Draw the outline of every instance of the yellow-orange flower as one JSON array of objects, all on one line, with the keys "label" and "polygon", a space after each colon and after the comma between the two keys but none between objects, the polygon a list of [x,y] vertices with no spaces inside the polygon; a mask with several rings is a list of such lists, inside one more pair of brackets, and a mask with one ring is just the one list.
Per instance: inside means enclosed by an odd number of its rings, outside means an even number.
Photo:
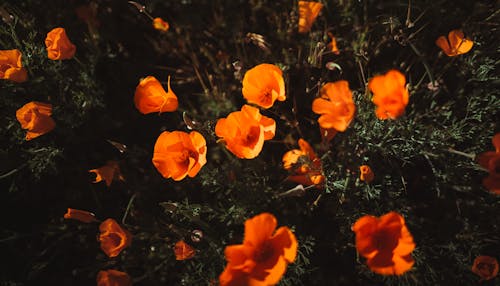
[{"label": "yellow-orange flower", "polygon": [[313,185],[322,186],[325,178],[322,173],[322,165],[321,161],[317,156],[309,144],[304,139],[299,139],[298,142],[300,149],[294,149],[289,151],[284,154],[282,160],[284,169],[293,173],[286,179],[306,186]]},{"label": "yellow-orange flower", "polygon": [[493,257],[487,256],[479,256],[475,258],[475,259],[472,266],[472,272],[476,274],[481,277],[481,280],[490,280],[496,277],[499,271],[499,265],[497,259]]},{"label": "yellow-orange flower", "polygon": [[276,124],[274,120],[265,116],[261,115],[258,109],[248,105],[244,105],[240,111],[233,112],[228,115],[227,118],[222,118],[218,120],[215,128],[215,132],[217,136],[222,138],[228,150],[238,157],[241,158],[251,159],[256,157],[262,149],[265,140],[268,140],[273,138],[275,134]]},{"label": "yellow-orange flower", "polygon": [[101,271],[99,271],[96,281],[97,281],[97,286],[132,286],[132,280],[128,274],[127,273],[111,269],[107,270]]},{"label": "yellow-orange flower", "polygon": [[464,54],[468,52],[472,49],[473,45],[473,41],[468,38],[464,37],[464,34],[462,30],[457,29],[449,32],[448,37],[449,38],[445,38],[445,36],[440,36],[436,41],[436,45],[441,48],[446,55],[450,57],[459,55]]},{"label": "yellow-orange flower", "polygon": [[67,38],[66,32],[64,28],[59,27],[55,28],[48,33],[45,41],[46,49],[47,47],[48,58],[52,60],[58,60],[71,59],[74,55],[76,51],[76,46]]},{"label": "yellow-orange flower", "polygon": [[226,268],[219,277],[220,286],[242,286],[246,285],[265,286],[277,284],[285,272],[288,264],[294,262],[296,257],[298,244],[294,234],[288,227],[281,227],[276,230],[277,224],[277,219],[271,214],[267,213],[263,213],[245,221],[245,231],[243,244],[227,246],[225,250],[225,255],[227,262]]},{"label": "yellow-orange flower", "polygon": [[120,252],[131,244],[132,240],[132,236],[129,231],[123,228],[113,219],[109,218],[100,224],[99,230],[100,230],[99,240],[100,242],[101,248],[106,255],[110,257],[114,257],[118,256]]},{"label": "yellow-orange flower", "polygon": [[27,80],[27,73],[26,69],[22,67],[22,55],[20,51],[16,49],[11,50],[0,50],[0,79],[4,79],[13,81],[18,83],[23,82]]},{"label": "yellow-orange flower", "polygon": [[377,106],[376,115],[379,119],[394,119],[402,115],[404,112],[409,100],[409,93],[405,86],[406,82],[405,76],[400,72],[396,70],[391,70],[385,74],[373,77],[369,82],[368,87],[373,94],[372,102]]},{"label": "yellow-orange flower", "polygon": [[157,30],[164,32],[168,31],[170,27],[168,22],[164,21],[162,18],[158,17],[153,19],[153,27]]},{"label": "yellow-orange flower", "polygon": [[411,253],[415,247],[412,236],[407,228],[403,217],[396,212],[389,212],[379,218],[367,215],[358,219],[352,228],[356,235],[356,248],[359,253],[367,259],[367,265],[373,272],[384,275],[400,275],[411,269],[414,263]]},{"label": "yellow-orange flower", "polygon": [[134,102],[136,107],[141,113],[145,114],[157,112],[171,112],[177,110],[178,104],[178,100],[176,94],[171,90],[170,83],[170,76],[168,77],[168,81],[167,85],[168,91],[164,90],[161,84],[156,78],[152,76],[148,76],[140,81],[140,82],[136,89],[134,97]]},{"label": "yellow-orange flower", "polygon": [[64,214],[64,218],[67,219],[72,219],[80,221],[86,223],[97,221],[94,214],[90,212],[76,209],[68,208],[66,214]]},{"label": "yellow-orange flower", "polygon": [[328,45],[328,47],[332,53],[333,53],[339,56],[340,52],[337,46],[337,42],[335,37],[334,37],[332,33],[329,32],[327,33],[331,40],[331,41]]},{"label": "yellow-orange flower", "polygon": [[177,261],[178,260],[186,260],[191,258],[194,257],[195,253],[196,253],[195,249],[188,244],[182,240],[180,240],[175,244],[174,249],[174,253]]},{"label": "yellow-orange flower", "polygon": [[360,166],[360,179],[361,181],[365,181],[366,183],[370,183],[374,178],[375,177],[373,172],[371,168],[367,165],[364,165]]},{"label": "yellow-orange flower", "polygon": [[356,108],[352,97],[352,93],[350,89],[347,81],[343,80],[331,83],[326,83],[321,89],[320,93],[321,97],[314,100],[312,104],[312,111],[321,115],[318,121],[321,128],[326,129],[334,129],[341,132],[345,131],[354,117]]},{"label": "yellow-orange flower", "polygon": [[97,174],[96,175],[96,177],[93,183],[97,183],[104,180],[109,188],[113,180],[119,180],[123,181],[125,180],[121,173],[118,162],[116,161],[110,160],[103,166],[96,169],[89,170],[89,172]]},{"label": "yellow-orange flower", "polygon": [[158,138],[155,144],[153,157],[152,161],[157,170],[161,173],[164,178],[171,178],[176,181],[182,180],[187,176],[192,177],[196,176],[202,167],[202,166],[206,164],[206,153],[207,151],[205,138],[199,133],[195,131],[188,133],[181,131],[171,131],[173,132],[164,131]]},{"label": "yellow-orange flower", "polygon": [[52,105],[47,103],[35,102],[34,101],[26,104],[20,108],[16,112],[16,117],[20,124],[23,129],[27,129],[26,140],[30,140],[40,136],[50,131],[55,128],[55,121],[51,118],[52,112]]},{"label": "yellow-orange flower", "polygon": [[303,1],[298,1],[299,9],[299,14],[298,29],[299,33],[306,33],[310,31],[312,26],[324,5],[319,2]]},{"label": "yellow-orange flower", "polygon": [[243,97],[250,103],[255,104],[263,108],[270,108],[276,100],[283,101],[286,99],[284,81],[281,69],[275,65],[263,63],[265,64],[260,64],[247,71],[244,76],[242,86],[243,84],[242,91]]},{"label": "yellow-orange flower", "polygon": [[492,151],[485,152],[477,156],[478,163],[484,168],[488,170],[489,176],[483,179],[483,185],[491,192],[495,194],[500,195],[500,133],[497,133],[492,139],[492,143],[496,150]]}]

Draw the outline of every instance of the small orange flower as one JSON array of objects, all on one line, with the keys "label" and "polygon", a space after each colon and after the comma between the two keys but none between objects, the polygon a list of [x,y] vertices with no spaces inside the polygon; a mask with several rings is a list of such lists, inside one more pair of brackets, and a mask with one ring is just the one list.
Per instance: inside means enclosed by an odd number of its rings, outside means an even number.
[{"label": "small orange flower", "polygon": [[153,27],[157,30],[164,32],[168,31],[170,27],[168,22],[164,21],[162,18],[158,17],[153,19]]},{"label": "small orange flower", "polygon": [[97,221],[94,214],[90,212],[81,210],[68,208],[66,214],[64,214],[64,218],[67,219],[72,219],[80,221],[86,223]]},{"label": "small orange flower", "polygon": [[367,165],[363,165],[361,166],[360,167],[360,179],[361,181],[365,181],[366,183],[370,183],[374,178],[374,174],[371,168]]},{"label": "small orange flower", "polygon": [[477,156],[478,163],[484,168],[488,170],[489,176],[483,179],[483,185],[491,192],[497,195],[500,195],[500,133],[497,133],[492,139],[492,143],[496,150],[492,151],[485,152]]},{"label": "small orange flower", "polygon": [[264,286],[277,284],[285,272],[288,264],[294,262],[296,257],[298,244],[294,234],[288,227],[281,227],[276,230],[277,224],[276,218],[271,213],[263,213],[245,221],[245,230],[243,244],[227,246],[225,249],[225,255],[228,262],[225,269],[219,277],[220,285],[225,286],[260,285]]},{"label": "small orange flower", "polygon": [[127,273],[111,269],[103,271],[99,271],[99,272],[97,276],[97,286],[132,286],[132,280],[128,274]]},{"label": "small orange flower", "polygon": [[327,33],[331,40],[331,41],[328,45],[328,46],[330,49],[330,51],[336,55],[339,55],[340,53],[340,52],[337,46],[337,42],[335,37],[334,37],[332,33],[329,32]]},{"label": "small orange flower", "polygon": [[481,281],[486,280],[490,280],[496,277],[499,271],[499,265],[497,259],[493,257],[487,256],[477,256],[474,261],[472,268],[472,272],[476,274],[481,277]]},{"label": "small orange flower", "polygon": [[298,29],[299,33],[306,33],[310,31],[312,26],[324,5],[318,2],[302,1],[298,1],[299,9],[299,16]]},{"label": "small orange flower", "polygon": [[228,150],[238,157],[241,158],[251,159],[256,157],[262,149],[264,141],[273,138],[275,134],[276,124],[274,120],[265,116],[261,115],[258,109],[248,105],[244,105],[241,109],[241,111],[232,112],[226,118],[222,118],[218,120],[215,128],[215,132],[217,136],[222,138]]},{"label": "small orange flower", "polygon": [[173,132],[164,131],[158,138],[155,144],[153,157],[152,161],[157,170],[161,173],[164,178],[171,178],[176,181],[179,181],[183,179],[187,176],[192,177],[196,176],[202,167],[202,166],[206,164],[206,153],[207,151],[205,138],[199,133],[195,131],[188,133],[181,131],[171,131]]},{"label": "small orange flower", "polygon": [[16,118],[20,123],[22,128],[28,130],[26,136],[26,140],[30,140],[40,136],[50,131],[55,128],[55,124],[54,120],[50,117],[52,114],[52,105],[47,103],[35,102],[34,101],[26,104],[20,108],[16,112]]},{"label": "small orange flower", "polygon": [[186,260],[191,258],[194,257],[196,252],[194,248],[189,245],[182,240],[181,240],[176,243],[174,247],[174,251],[176,258],[176,260]]},{"label": "small orange flower", "polygon": [[125,180],[121,173],[118,162],[116,161],[110,160],[103,166],[99,168],[90,170],[88,171],[96,174],[96,177],[93,183],[97,183],[104,180],[109,188],[113,180],[118,180],[125,181]]},{"label": "small orange flower", "polygon": [[405,86],[406,81],[404,75],[400,72],[396,70],[391,70],[385,74],[373,77],[368,83],[368,87],[373,94],[372,102],[377,106],[376,115],[379,119],[394,119],[402,115],[409,100],[409,93]]},{"label": "small orange flower", "polygon": [[145,114],[157,112],[171,112],[177,110],[178,104],[178,100],[176,94],[171,90],[170,83],[170,75],[168,78],[167,89],[168,87],[168,93],[164,90],[161,84],[156,78],[152,76],[148,76],[140,81],[140,82],[136,89],[134,97],[134,102],[136,107],[141,113]]},{"label": "small orange flower", "polygon": [[66,32],[64,28],[59,27],[55,28],[48,33],[45,41],[46,49],[47,47],[48,58],[52,60],[57,60],[72,59],[76,51],[76,46],[67,38]]},{"label": "small orange flower", "polygon": [[4,79],[13,81],[19,83],[23,82],[27,80],[27,73],[26,69],[22,67],[22,55],[20,51],[16,49],[11,50],[0,50],[0,79]]},{"label": "small orange flower", "polygon": [[309,144],[304,139],[299,139],[298,142],[300,149],[294,149],[289,151],[284,154],[282,160],[284,169],[293,173],[286,179],[306,186],[313,185],[322,186],[325,178],[322,173],[322,165],[321,161],[317,156]]},{"label": "small orange flower", "polygon": [[276,100],[283,101],[286,99],[284,81],[281,69],[275,65],[263,63],[256,66],[246,72],[243,79],[242,88],[243,97],[250,103],[252,103],[266,109],[271,107]]},{"label": "small orange flower", "polygon": [[326,83],[320,90],[321,97],[314,100],[312,104],[312,111],[321,115],[318,121],[321,128],[326,129],[334,129],[341,132],[345,131],[354,117],[356,108],[352,97],[352,93],[350,89],[347,81],[343,80],[331,83]]},{"label": "small orange flower", "polygon": [[450,57],[459,55],[464,54],[468,52],[472,49],[473,45],[473,41],[469,38],[465,38],[462,30],[457,29],[449,32],[448,37],[449,38],[445,38],[445,36],[440,36],[436,41],[436,45],[441,48],[446,55]]},{"label": "small orange flower", "polygon": [[102,222],[99,227],[100,233],[99,240],[101,245],[101,249],[105,252],[106,255],[110,257],[114,257],[118,256],[120,252],[131,244],[132,240],[132,236],[129,231],[123,228],[113,219],[109,218]]},{"label": "small orange flower", "polygon": [[356,235],[356,249],[363,257],[367,258],[367,262],[368,266],[373,272],[384,275],[400,275],[411,269],[414,262],[411,253],[415,247],[412,236],[406,227],[404,219],[401,215],[396,212],[389,212],[379,218],[367,215],[358,219],[352,228]]}]

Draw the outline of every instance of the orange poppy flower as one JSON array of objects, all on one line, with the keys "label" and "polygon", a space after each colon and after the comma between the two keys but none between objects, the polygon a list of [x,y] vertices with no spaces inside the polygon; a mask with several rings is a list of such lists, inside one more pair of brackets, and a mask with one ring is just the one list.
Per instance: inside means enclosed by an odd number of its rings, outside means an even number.
[{"label": "orange poppy flower", "polygon": [[335,37],[334,37],[332,33],[329,32],[327,33],[331,40],[331,41],[328,45],[328,46],[330,49],[330,51],[336,55],[339,55],[340,53],[340,52],[337,46],[337,42]]},{"label": "orange poppy flower", "polygon": [[376,115],[379,119],[394,119],[402,115],[409,100],[409,93],[405,86],[406,82],[404,75],[400,72],[396,70],[391,70],[384,75],[381,75],[371,78],[368,84],[368,87],[373,94],[372,102],[377,106]]},{"label": "orange poppy flower", "polygon": [[109,188],[113,180],[118,180],[125,181],[125,180],[121,173],[118,162],[116,161],[110,160],[103,166],[99,168],[90,170],[88,171],[96,174],[96,177],[93,183],[97,183],[104,180]]},{"label": "orange poppy flower", "polygon": [[299,14],[298,29],[299,33],[306,33],[310,31],[312,26],[324,5],[318,2],[302,1],[298,1],[299,9]]},{"label": "orange poppy flower", "polygon": [[155,144],[153,157],[152,161],[157,170],[161,173],[164,178],[171,178],[176,181],[179,181],[183,179],[187,176],[192,177],[196,176],[202,167],[202,166],[206,164],[206,153],[207,151],[205,138],[199,133],[195,131],[188,133],[181,131],[171,131],[173,132],[164,131],[158,138]]},{"label": "orange poppy flower", "polygon": [[465,38],[462,30],[455,29],[449,32],[448,37],[449,38],[445,38],[445,36],[440,36],[436,41],[436,45],[441,48],[446,55],[450,57],[459,55],[464,54],[468,52],[472,49],[473,45],[473,41],[469,38]]},{"label": "orange poppy flower", "polygon": [[356,235],[356,249],[363,257],[367,258],[367,264],[370,269],[376,273],[384,275],[400,275],[411,269],[414,262],[411,253],[415,247],[412,236],[406,227],[404,219],[401,215],[396,212],[389,212],[379,218],[367,215],[358,219],[352,228]]},{"label": "orange poppy flower", "polygon": [[361,166],[360,167],[360,179],[361,181],[365,181],[366,183],[370,183],[374,178],[374,174],[371,168],[367,165],[363,165]]},{"label": "orange poppy flower", "polygon": [[134,97],[134,102],[136,107],[141,113],[145,114],[157,112],[171,112],[177,110],[178,104],[178,100],[176,94],[171,90],[170,83],[170,75],[168,78],[167,89],[168,87],[168,93],[164,90],[161,84],[156,78],[152,76],[148,76],[140,81],[140,82],[136,89]]},{"label": "orange poppy flower", "polygon": [[22,55],[20,51],[16,49],[11,50],[0,50],[0,79],[4,79],[13,81],[18,83],[23,82],[27,80],[27,73],[26,69],[22,67]]},{"label": "orange poppy flower", "polygon": [[64,28],[59,27],[55,28],[48,33],[45,41],[46,49],[47,47],[48,58],[52,60],[57,60],[72,59],[76,51],[76,46],[69,40],[67,36]]},{"label": "orange poppy flower", "polygon": [[286,179],[306,186],[313,185],[322,186],[325,178],[322,173],[322,165],[321,161],[317,156],[309,144],[304,139],[299,139],[298,142],[300,149],[294,149],[289,151],[284,154],[282,160],[284,169],[293,173]]},{"label": "orange poppy flower", "polygon": [[341,132],[345,131],[354,117],[356,108],[352,97],[352,93],[350,89],[347,81],[343,80],[331,83],[326,83],[321,89],[320,93],[321,97],[314,100],[312,104],[312,111],[321,115],[318,121],[321,128],[326,129],[334,129]]},{"label": "orange poppy flower", "polygon": [[132,286],[132,279],[127,273],[111,269],[107,270],[101,271],[100,270],[97,276],[97,286]]},{"label": "orange poppy flower", "polygon": [[497,259],[493,257],[487,256],[477,256],[474,261],[472,268],[472,272],[476,274],[481,277],[481,281],[486,280],[490,280],[496,277],[499,271],[499,265]]},{"label": "orange poppy flower", "polygon": [[110,257],[114,257],[118,256],[120,252],[131,244],[132,240],[132,236],[129,231],[123,228],[113,219],[109,218],[100,224],[99,230],[100,230],[99,240],[101,245],[101,249]]},{"label": "orange poppy flower", "polygon": [[30,140],[40,136],[50,131],[55,128],[55,124],[54,120],[50,117],[52,114],[52,105],[47,103],[35,102],[34,101],[26,104],[20,108],[16,112],[16,117],[20,124],[23,129],[27,129],[26,140]]},{"label": "orange poppy flower", "polygon": [[86,223],[97,221],[94,214],[90,212],[81,210],[68,208],[66,214],[64,214],[64,218],[67,219],[72,219],[80,221]]},{"label": "orange poppy flower", "polygon": [[248,105],[244,105],[241,109],[241,111],[232,112],[226,118],[222,118],[218,120],[215,128],[215,132],[217,136],[222,138],[228,150],[238,157],[241,158],[251,159],[256,157],[262,149],[264,141],[273,138],[275,134],[276,124],[274,120],[265,116],[261,115],[258,109]]},{"label": "orange poppy flower", "polygon": [[225,249],[225,255],[227,262],[226,268],[219,277],[220,286],[231,286],[254,285],[264,286],[277,284],[285,272],[288,264],[294,262],[296,257],[298,244],[294,234],[288,227],[281,227],[276,230],[277,224],[276,218],[271,213],[263,213],[245,221],[245,231],[243,244],[227,246]]},{"label": "orange poppy flower", "polygon": [[276,100],[283,101],[286,99],[284,81],[281,69],[275,65],[263,63],[265,64],[260,64],[247,71],[244,76],[242,86],[243,84],[242,91],[243,97],[250,103],[252,103],[266,109],[271,107]]},{"label": "orange poppy flower", "polygon": [[153,19],[153,27],[157,30],[164,32],[168,31],[170,27],[168,22],[164,21],[162,18],[158,17]]},{"label": "orange poppy flower", "polygon": [[181,240],[176,243],[174,247],[174,251],[176,258],[176,260],[186,260],[191,258],[194,257],[196,252],[194,248],[189,245],[182,240]]},{"label": "orange poppy flower", "polygon": [[483,179],[483,185],[493,193],[499,195],[500,195],[500,133],[497,133],[492,139],[493,146],[495,147],[496,151],[492,151],[481,153],[483,154],[478,155],[477,159],[479,164],[484,168],[488,170],[489,176]]}]

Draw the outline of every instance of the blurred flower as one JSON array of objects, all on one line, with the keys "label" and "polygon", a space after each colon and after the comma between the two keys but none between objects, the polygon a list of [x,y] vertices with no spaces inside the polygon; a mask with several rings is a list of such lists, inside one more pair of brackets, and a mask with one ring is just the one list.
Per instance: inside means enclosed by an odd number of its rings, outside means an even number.
[{"label": "blurred flower", "polygon": [[132,286],[132,280],[128,274],[127,273],[115,270],[109,269],[110,270],[99,271],[98,275],[97,276],[97,286]]},{"label": "blurred flower", "polygon": [[409,100],[409,93],[405,86],[406,81],[405,77],[402,73],[396,70],[391,70],[384,75],[381,75],[371,78],[368,84],[370,91],[374,94],[372,100],[377,107],[376,112],[376,116],[380,119],[394,119],[402,115]]},{"label": "blurred flower", "polygon": [[491,192],[497,195],[500,195],[500,133],[497,133],[492,139],[492,143],[496,150],[494,151],[489,151],[478,155],[477,160],[480,165],[484,168],[488,170],[489,176],[483,179],[483,185]]},{"label": "blurred flower", "polygon": [[176,258],[176,260],[186,260],[191,258],[194,257],[196,252],[194,248],[189,245],[182,240],[181,240],[176,243],[174,247],[174,251]]},{"label": "blurred flower", "polygon": [[390,212],[378,218],[373,216],[366,215],[358,219],[355,223],[352,228],[356,236],[356,249],[363,257],[367,258],[367,265],[373,272],[384,275],[400,275],[411,269],[414,262],[411,253],[415,247],[412,236],[406,227],[404,219],[401,215],[396,212]]},{"label": "blurred flower", "polygon": [[183,179],[187,176],[192,177],[196,176],[202,167],[202,166],[206,164],[206,153],[207,151],[205,138],[200,133],[193,131],[189,133],[181,131],[171,131],[173,132],[164,131],[158,138],[155,144],[153,157],[152,161],[154,165],[164,178],[171,178],[176,181],[179,181]]},{"label": "blurred flower", "polygon": [[277,224],[277,219],[271,214],[267,213],[263,213],[245,221],[245,230],[243,244],[237,245],[230,245],[225,248],[225,257],[228,262],[225,269],[219,277],[220,285],[226,286],[260,285],[264,286],[277,284],[285,272],[288,264],[294,262],[296,257],[298,244],[294,234],[288,227],[281,227],[275,231]]},{"label": "blurred flower", "polygon": [[57,60],[72,59],[76,51],[76,46],[69,40],[67,36],[64,28],[58,27],[50,31],[47,35],[45,42],[48,54],[48,58],[52,60]]},{"label": "blurred flower", "polygon": [[0,79],[4,79],[13,81],[18,83],[23,82],[27,80],[27,73],[26,69],[22,67],[22,56],[20,51],[16,49],[11,50],[0,50]]},{"label": "blurred flower", "polygon": [[457,29],[449,32],[448,37],[449,38],[445,38],[445,36],[440,36],[436,41],[436,45],[441,48],[446,55],[450,57],[459,55],[464,54],[468,52],[472,49],[473,45],[473,41],[469,38],[465,38],[462,30]]},{"label": "blurred flower", "polygon": [[162,18],[158,17],[153,19],[153,27],[157,30],[164,32],[168,31],[170,27],[168,22],[164,21]]},{"label": "blurred flower", "polygon": [[286,100],[284,80],[280,68],[274,65],[264,63],[256,66],[246,72],[243,79],[242,88],[243,97],[249,102],[257,105],[265,109],[269,108],[274,104],[275,100],[282,101]]},{"label": "blurred flower", "polygon": [[496,277],[499,271],[499,265],[497,259],[493,257],[487,256],[477,256],[474,261],[472,268],[472,272],[480,276],[482,281],[485,280],[490,280]]},{"label": "blurred flower", "polygon": [[341,132],[345,131],[352,120],[356,109],[354,102],[352,98],[352,94],[347,81],[343,80],[331,83],[327,83],[321,88],[320,95],[321,97],[314,100],[312,104],[312,111],[321,115],[318,120],[320,127],[324,129],[334,129]]},{"label": "blurred flower", "polygon": [[299,21],[298,23],[299,33],[306,33],[310,31],[312,26],[316,19],[323,6],[324,5],[318,2],[302,1],[298,1],[299,9]]},{"label": "blurred flower", "polygon": [[374,174],[371,168],[367,165],[363,165],[361,166],[360,167],[360,179],[361,181],[365,181],[366,183],[370,183],[374,178]]},{"label": "blurred flower", "polygon": [[222,138],[226,146],[226,148],[239,158],[252,159],[259,155],[262,149],[264,141],[273,138],[275,134],[276,124],[274,120],[265,116],[261,115],[258,109],[249,105],[244,105],[241,109],[241,111],[236,111],[231,113],[225,118],[218,119],[215,129],[215,132],[217,136]]},{"label": "blurred flower", "polygon": [[105,252],[106,255],[110,257],[114,257],[118,256],[120,252],[131,244],[132,240],[132,236],[129,231],[123,228],[113,219],[109,218],[100,224],[99,230],[100,230],[99,240],[101,245],[101,249]]},{"label": "blurred flower", "polygon": [[309,144],[304,139],[299,139],[298,143],[301,150],[295,149],[289,151],[284,154],[282,160],[284,169],[293,173],[286,179],[306,186],[313,185],[322,186],[325,179],[322,173],[322,165],[321,161],[317,156]]},{"label": "blurred flower", "polygon": [[148,76],[140,81],[139,85],[136,88],[134,98],[134,102],[136,107],[141,113],[145,114],[157,112],[171,112],[177,110],[178,104],[178,100],[176,94],[171,90],[170,83],[170,75],[168,78],[167,89],[168,87],[168,93],[164,90],[161,84],[156,78],[152,76]]},{"label": "blurred flower", "polygon": [[52,106],[51,104],[32,101],[26,104],[20,108],[16,111],[16,117],[20,124],[23,129],[27,129],[26,140],[30,140],[42,135],[50,131],[55,128],[55,124],[54,120],[50,117],[52,113]]},{"label": "blurred flower", "polygon": [[118,162],[116,161],[110,160],[103,166],[96,169],[89,170],[89,172],[97,174],[96,175],[96,177],[93,183],[97,183],[104,180],[109,188],[113,180],[119,180],[123,181],[125,180],[121,173]]},{"label": "blurred flower", "polygon": [[86,223],[97,221],[94,214],[90,212],[76,209],[68,208],[66,214],[64,214],[64,218],[67,219],[72,219],[80,221]]},{"label": "blurred flower", "polygon": [[330,51],[336,55],[339,55],[340,53],[340,52],[337,46],[337,42],[335,37],[334,37],[332,33],[328,32],[327,35],[330,37],[331,41],[328,45],[328,46],[330,49]]}]

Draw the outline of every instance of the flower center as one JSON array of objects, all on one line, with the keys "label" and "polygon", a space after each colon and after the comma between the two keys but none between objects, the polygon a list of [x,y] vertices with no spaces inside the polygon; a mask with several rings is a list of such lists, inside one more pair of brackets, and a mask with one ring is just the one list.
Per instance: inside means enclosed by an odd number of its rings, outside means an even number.
[{"label": "flower center", "polygon": [[271,243],[268,241],[264,241],[258,250],[255,252],[254,259],[257,263],[261,263],[266,261],[272,257],[274,253],[274,250]]}]

